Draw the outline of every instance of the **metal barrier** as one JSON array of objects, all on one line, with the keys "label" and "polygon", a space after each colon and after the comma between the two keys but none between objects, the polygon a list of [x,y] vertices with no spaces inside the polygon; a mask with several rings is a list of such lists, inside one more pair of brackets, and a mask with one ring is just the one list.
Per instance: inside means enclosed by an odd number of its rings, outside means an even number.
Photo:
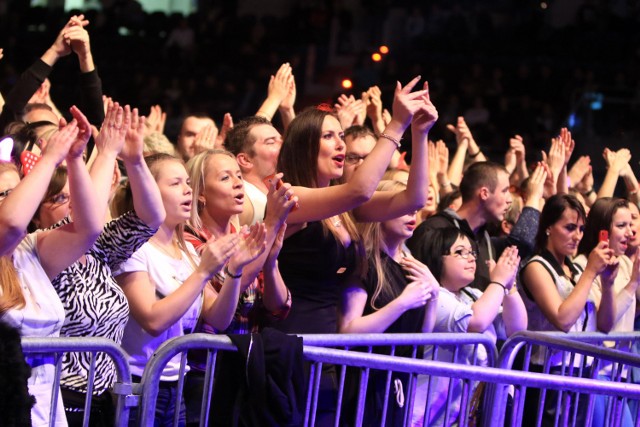
[{"label": "metal barrier", "polygon": [[[523,331],[515,334],[507,340],[501,350],[497,368],[512,370],[519,354],[523,365],[517,367],[525,372],[533,369],[542,373],[556,375],[567,379],[574,376],[592,378],[596,378],[605,370],[608,381],[624,384],[632,379],[626,373],[629,367],[640,367],[640,356],[629,352],[632,344],[640,341],[640,333],[576,333]],[[535,416],[535,425],[541,425],[543,412],[551,410],[556,425],[562,421],[563,425],[576,425],[579,403],[584,404],[584,400],[580,401],[580,393],[574,396],[560,390],[555,401],[548,401],[544,387],[534,386],[541,389]],[[491,422],[500,424],[505,415],[508,397],[506,385],[492,387],[488,392],[485,409],[491,413]],[[604,425],[620,425],[622,415],[626,402],[624,398],[608,398],[606,405],[606,415],[603,420],[597,420]],[[509,421],[509,425],[521,425],[523,420],[524,405],[526,394],[526,387],[515,387],[512,394],[513,402]],[[585,417],[584,424],[591,425],[594,406],[594,396],[583,396],[588,402],[581,415]],[[541,365],[534,366],[531,361],[534,350],[545,356]],[[634,424],[638,425],[638,415],[636,411]]]},{"label": "metal barrier", "polygon": [[[567,390],[582,393],[591,393],[635,399],[640,399],[640,385],[600,381],[587,378],[577,378],[492,368],[477,369],[477,367],[430,360],[423,360],[307,345],[309,341],[319,345],[344,346],[350,347],[366,340],[367,336],[351,337],[346,336],[305,336],[304,359],[311,363],[310,386],[307,395],[304,426],[314,426],[316,418],[317,396],[315,392],[323,366],[329,364],[357,368],[360,376],[364,381],[360,383],[357,399],[359,410],[351,424],[357,426],[361,425],[364,399],[367,383],[367,376],[362,374],[371,370],[385,372],[391,371],[405,373],[411,376],[421,375],[445,377],[470,382],[483,381],[492,384],[504,384],[528,387],[540,387],[552,390]],[[186,363],[185,351],[192,349],[208,349],[206,378],[200,423],[201,427],[208,424],[208,406],[213,385],[213,369],[219,351],[234,351],[235,348],[228,337],[203,334],[194,334],[170,340],[162,345],[148,363],[142,379],[139,412],[139,425],[149,425],[153,423],[155,404],[158,393],[160,376],[167,362],[178,354],[183,352],[181,378],[178,382],[178,395],[182,395],[184,374]],[[494,425],[504,421],[504,414],[497,414],[493,411],[483,420]],[[390,344],[393,340],[393,336],[385,338],[374,336],[371,342]],[[448,334],[432,334],[422,338],[426,342],[429,338],[446,339]],[[339,413],[335,415],[334,425],[342,424]],[[461,417],[460,426],[467,425],[467,418]],[[403,425],[408,425],[410,421],[406,416]],[[384,424],[385,418],[380,418],[380,423]],[[178,424],[175,418],[174,425]]]},{"label": "metal barrier", "polygon": [[[303,335],[305,359],[309,360],[314,348],[325,347],[340,347],[348,349],[359,349],[363,351],[346,351],[345,354],[355,354],[355,361],[372,354],[379,347],[384,347],[392,360],[396,358],[396,350],[401,347],[408,360],[420,355],[422,347],[429,346],[433,350],[429,353],[434,359],[448,348],[455,359],[462,347],[471,347],[471,354],[475,355],[476,349],[483,346],[490,364],[494,364],[497,358],[497,351],[492,341],[483,334],[316,334]],[[207,354],[205,380],[200,417],[200,426],[207,425],[209,416],[208,403],[211,398],[213,386],[213,373],[219,351],[236,351],[228,337],[203,334],[193,334],[171,340],[161,346],[148,364],[143,374],[141,390],[142,398],[140,403],[139,418],[140,425],[148,425],[153,422],[155,402],[157,397],[160,377],[166,363],[178,354],[182,353],[180,377],[177,385],[178,395],[175,404],[178,404],[184,388],[184,376],[186,372],[186,354],[187,350],[202,349],[209,350]],[[305,425],[314,425],[318,400],[318,388],[322,368],[322,364],[310,368],[305,410]],[[364,408],[363,401],[369,377],[369,369],[365,366],[359,376],[357,413],[355,415],[355,426],[360,424]],[[341,415],[347,372],[345,364],[340,364],[336,401],[335,425],[338,425]],[[408,404],[405,421],[410,424],[416,375],[411,375],[406,400]],[[386,370],[387,379],[384,398],[388,402],[392,370]],[[468,380],[465,381],[467,391],[472,390]],[[382,416],[386,415],[387,406],[385,402]],[[173,424],[177,425],[178,413]]]},{"label": "metal barrier", "polygon": [[[425,349],[423,359],[445,362],[470,364],[476,366],[481,359],[488,366],[495,366],[497,359],[497,351],[494,343],[487,335],[474,333],[463,334],[455,333],[438,333],[422,334],[348,334],[304,335],[304,344],[319,347],[341,347],[347,349],[363,347],[370,353],[375,352],[377,347],[388,347],[389,351],[384,354],[395,355],[397,346],[410,346],[412,349],[409,355],[406,350],[402,356],[413,358],[419,356],[419,349]],[[410,425],[412,420],[428,425],[431,412],[434,420],[438,418],[436,410],[440,412],[445,424],[451,419],[468,419],[475,384],[469,380],[452,381],[448,378],[439,377],[435,375],[410,375],[407,384],[407,394],[404,399],[407,403],[403,424]],[[382,398],[384,402],[381,412],[381,420],[386,419],[392,382],[392,370],[387,370]],[[346,373],[346,366],[340,367],[336,419],[339,419]],[[360,375],[358,391],[365,395],[370,374],[366,367]],[[365,406],[363,400],[358,400],[357,411],[355,415],[356,424],[362,422]],[[418,404],[418,411],[414,411],[414,403]],[[478,353],[484,355],[478,359]]]},{"label": "metal barrier", "polygon": [[113,387],[113,391],[117,397],[115,421],[117,426],[127,426],[129,418],[129,408],[137,404],[137,397],[132,396],[131,372],[127,361],[128,357],[119,345],[110,339],[93,337],[72,337],[44,338],[24,337],[22,341],[22,348],[25,356],[44,353],[53,355],[55,364],[55,375],[53,392],[50,418],[52,427],[55,419],[56,403],[58,399],[63,354],[76,352],[91,353],[89,376],[87,380],[88,386],[84,409],[83,426],[88,426],[91,406],[93,386],[95,379],[95,359],[97,353],[105,353],[113,361],[117,374],[117,381]]}]

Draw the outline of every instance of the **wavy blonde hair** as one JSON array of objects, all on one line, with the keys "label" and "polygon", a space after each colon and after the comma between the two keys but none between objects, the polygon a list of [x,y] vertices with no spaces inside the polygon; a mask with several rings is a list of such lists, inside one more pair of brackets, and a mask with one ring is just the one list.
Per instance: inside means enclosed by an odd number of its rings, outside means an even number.
[{"label": "wavy blonde hair", "polygon": [[[362,236],[367,259],[372,261],[374,266],[377,278],[376,286],[373,294],[370,299],[370,304],[372,309],[377,310],[381,308],[376,305],[377,300],[382,297],[385,299],[392,299],[396,297],[392,289],[389,285],[388,277],[383,265],[381,256],[383,235],[381,221],[357,224]],[[406,185],[400,181],[386,180],[379,183],[376,191],[400,191],[406,189]]]}]

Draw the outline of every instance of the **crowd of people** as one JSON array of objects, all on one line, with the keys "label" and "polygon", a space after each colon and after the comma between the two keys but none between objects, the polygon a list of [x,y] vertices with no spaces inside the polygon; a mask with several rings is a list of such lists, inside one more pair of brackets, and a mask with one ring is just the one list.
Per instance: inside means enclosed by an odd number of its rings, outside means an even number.
[{"label": "crowd of people", "polygon": [[[157,105],[145,116],[134,106],[122,105],[105,94],[93,60],[86,17],[73,15],[48,49],[22,75],[5,98],[0,118],[4,136],[0,143],[0,317],[26,337],[106,337],[121,345],[128,355],[134,381],[140,381],[149,358],[165,340],[191,333],[248,334],[270,327],[288,334],[332,333],[477,332],[498,340],[520,331],[633,331],[640,275],[638,189],[628,149],[602,150],[608,173],[596,189],[589,157],[572,158],[576,143],[566,128],[560,129],[539,162],[530,162],[522,136],[515,135],[508,141],[504,162],[490,161],[462,116],[445,126],[457,143],[452,154],[443,141],[430,141],[429,133],[439,119],[426,76],[395,84],[392,103],[385,108],[379,86],[371,86],[359,96],[343,94],[335,102],[297,111],[295,69],[284,62],[269,78],[267,96],[254,115],[237,119],[227,113],[220,124],[204,113],[184,117],[175,145],[163,134],[168,115]],[[54,426],[82,425],[91,359],[81,353],[64,355]],[[16,421],[48,426],[54,378],[53,359],[41,356],[27,358],[31,371],[27,387],[36,404],[11,407]],[[156,410],[157,423],[171,422],[177,414],[181,426],[198,421],[200,403],[187,397],[178,406],[174,400],[181,363],[177,356],[163,370]],[[48,76],[60,58],[76,54],[81,68],[78,104],[63,114],[51,98]],[[97,356],[90,425],[113,425],[114,410],[110,392],[116,373],[111,361]],[[424,408],[424,383],[419,380],[412,425],[443,425],[448,386],[444,381],[432,387],[431,406]],[[316,423],[333,425],[337,398],[336,368],[324,365]],[[380,420],[386,377],[371,377],[364,420]],[[399,397],[408,388],[408,376],[394,374],[395,393],[391,393],[386,423],[394,425],[406,415]],[[188,388],[203,387],[205,363],[195,355],[189,359]],[[621,178],[627,190],[623,199],[614,195],[616,185]],[[605,398],[596,401],[595,411],[606,411]],[[629,410],[624,411],[624,425],[633,425]],[[457,363],[473,363],[463,351]],[[271,123],[277,115],[284,126],[279,130]],[[542,364],[541,354],[532,355],[532,363]],[[606,378],[611,366],[603,366],[599,375]],[[410,144],[402,144],[404,133],[410,134]],[[348,426],[351,413],[341,415]]]}]

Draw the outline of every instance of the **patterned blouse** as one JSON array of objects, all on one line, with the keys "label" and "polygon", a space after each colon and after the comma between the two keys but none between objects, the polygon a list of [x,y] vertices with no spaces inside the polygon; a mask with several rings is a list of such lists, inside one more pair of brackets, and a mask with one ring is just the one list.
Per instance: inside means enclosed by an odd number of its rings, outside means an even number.
[{"label": "patterned blouse", "polygon": [[[292,302],[289,294],[286,307],[283,311],[272,313],[267,312],[262,300],[263,290],[263,277],[261,272],[251,285],[240,295],[236,311],[229,327],[223,331],[219,331],[207,324],[201,319],[197,328],[197,332],[235,334],[244,334],[254,332],[258,332],[264,324],[266,318],[285,318]],[[204,244],[213,237],[211,233],[205,229],[196,230],[190,227],[186,227],[184,236],[186,241],[190,242],[195,248],[199,255],[204,248]],[[225,280],[225,275],[222,270],[212,278],[212,286],[219,292]],[[231,233],[237,233],[235,227],[231,225]]]},{"label": "patterned blouse", "polygon": [[[64,306],[65,312],[65,319],[60,335],[70,337],[103,337],[111,339],[117,343],[121,343],[124,329],[129,317],[129,309],[126,297],[113,278],[112,272],[154,235],[157,230],[149,227],[133,212],[129,212],[105,225],[104,229],[92,248],[84,255],[84,263],[78,260],[57,276],[52,283]],[[65,353],[62,362],[61,386],[75,391],[87,393],[87,379],[90,367],[90,353]],[[110,358],[103,353],[97,353],[96,357],[94,395],[100,395],[112,386],[116,380],[116,370]],[[55,225],[57,226],[69,222],[68,218]]]}]

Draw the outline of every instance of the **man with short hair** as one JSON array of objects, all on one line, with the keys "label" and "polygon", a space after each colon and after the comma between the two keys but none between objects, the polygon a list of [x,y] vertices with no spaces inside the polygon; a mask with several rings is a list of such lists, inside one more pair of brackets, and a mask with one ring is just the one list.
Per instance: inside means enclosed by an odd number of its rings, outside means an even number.
[{"label": "man with short hair", "polygon": [[225,148],[235,155],[244,179],[245,201],[243,211],[240,217],[240,223],[250,225],[263,220],[267,199],[268,187],[264,180],[275,173],[279,154],[282,143],[282,138],[280,134],[273,126],[269,120],[260,116],[251,116],[240,121],[228,133],[225,140]]},{"label": "man with short hair", "polygon": [[418,260],[423,260],[423,242],[429,239],[431,230],[450,226],[454,226],[467,234],[470,238],[474,238],[477,252],[476,263],[476,277],[471,286],[484,290],[491,280],[489,263],[495,262],[504,248],[513,245],[518,247],[520,256],[524,258],[532,251],[540,213],[536,208],[525,207],[519,220],[514,227],[510,235],[505,239],[491,239],[485,228],[487,223],[501,221],[510,207],[512,199],[509,189],[509,175],[504,166],[491,162],[478,162],[470,166],[465,172],[459,187],[462,197],[462,204],[457,212],[448,209],[425,220],[415,231],[413,235],[407,242],[407,246]]},{"label": "man with short hair", "polygon": [[377,143],[377,139],[372,131],[368,127],[357,125],[346,128],[344,137],[346,148],[345,160],[342,181],[347,182],[366,157],[373,149]]},{"label": "man with short hair", "polygon": [[186,117],[182,124],[180,133],[177,140],[177,150],[181,157],[186,162],[201,151],[214,148],[215,141],[218,135],[218,129],[213,119],[203,114],[195,114]]}]

